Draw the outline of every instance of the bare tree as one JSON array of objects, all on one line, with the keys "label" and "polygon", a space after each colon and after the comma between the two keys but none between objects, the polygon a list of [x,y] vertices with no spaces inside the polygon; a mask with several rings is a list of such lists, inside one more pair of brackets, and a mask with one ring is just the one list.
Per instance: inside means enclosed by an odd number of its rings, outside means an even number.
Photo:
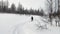
[{"label": "bare tree", "polygon": [[47,0],[47,7],[50,12],[52,12],[52,7],[53,3],[52,0]]},{"label": "bare tree", "polygon": [[53,8],[53,4],[52,0],[47,0],[47,8],[49,12],[50,23],[52,26],[52,15],[53,11],[52,6]]}]

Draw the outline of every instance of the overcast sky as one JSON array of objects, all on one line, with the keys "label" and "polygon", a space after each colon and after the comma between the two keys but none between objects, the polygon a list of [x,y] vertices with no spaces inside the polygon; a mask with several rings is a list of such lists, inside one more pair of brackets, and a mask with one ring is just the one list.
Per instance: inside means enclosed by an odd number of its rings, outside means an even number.
[{"label": "overcast sky", "polygon": [[[19,1],[21,5],[22,4],[23,7],[28,9],[31,8],[36,9],[40,8],[44,8],[46,6],[44,4],[45,0],[8,0],[9,2],[9,7],[12,3],[16,3],[15,4],[17,8]],[[3,0],[5,1],[7,0]]]}]

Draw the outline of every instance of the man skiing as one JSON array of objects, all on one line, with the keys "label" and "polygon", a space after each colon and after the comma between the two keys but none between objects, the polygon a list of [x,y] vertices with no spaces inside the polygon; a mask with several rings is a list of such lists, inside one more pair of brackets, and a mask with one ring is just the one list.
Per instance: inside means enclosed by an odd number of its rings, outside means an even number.
[{"label": "man skiing", "polygon": [[33,21],[33,15],[31,18],[31,21]]}]

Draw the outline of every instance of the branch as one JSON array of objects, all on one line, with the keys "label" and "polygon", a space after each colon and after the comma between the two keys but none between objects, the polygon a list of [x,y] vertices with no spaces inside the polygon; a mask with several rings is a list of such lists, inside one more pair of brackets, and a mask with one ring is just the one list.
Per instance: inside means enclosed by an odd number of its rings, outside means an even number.
[{"label": "branch", "polygon": [[51,2],[48,0],[47,1],[50,5]]}]

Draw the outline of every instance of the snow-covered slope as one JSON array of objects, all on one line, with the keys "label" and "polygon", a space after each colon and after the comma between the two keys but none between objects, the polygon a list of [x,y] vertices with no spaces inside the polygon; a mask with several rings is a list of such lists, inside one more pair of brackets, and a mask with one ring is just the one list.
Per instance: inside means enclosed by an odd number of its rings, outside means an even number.
[{"label": "snow-covered slope", "polygon": [[10,34],[12,29],[18,24],[25,23],[29,18],[29,16],[24,15],[12,14],[7,14],[1,13],[0,16],[0,34]]},{"label": "snow-covered slope", "polygon": [[[49,23],[45,23],[45,22],[41,20],[45,20],[46,21],[43,17],[39,16],[35,16],[34,19],[35,17],[34,21],[26,23],[23,28],[24,28],[24,32],[27,34],[60,34],[60,27],[52,26],[51,27]],[[45,29],[41,29],[40,30],[39,25],[41,26],[45,25],[47,26],[47,29],[43,28]],[[39,22],[38,23],[38,21],[39,21]],[[37,27],[37,25],[38,25],[38,26]],[[44,26],[44,27],[45,27],[46,26]]]},{"label": "snow-covered slope", "polygon": [[[0,13],[0,34],[60,34],[60,28],[58,27],[50,26],[48,22],[47,24],[48,20],[43,17],[34,15],[25,15],[13,14],[4,14]],[[43,28],[42,30],[40,26],[45,26],[43,27],[47,26],[47,29]],[[34,18],[34,19],[35,20],[31,21],[31,16],[35,17]]]}]

